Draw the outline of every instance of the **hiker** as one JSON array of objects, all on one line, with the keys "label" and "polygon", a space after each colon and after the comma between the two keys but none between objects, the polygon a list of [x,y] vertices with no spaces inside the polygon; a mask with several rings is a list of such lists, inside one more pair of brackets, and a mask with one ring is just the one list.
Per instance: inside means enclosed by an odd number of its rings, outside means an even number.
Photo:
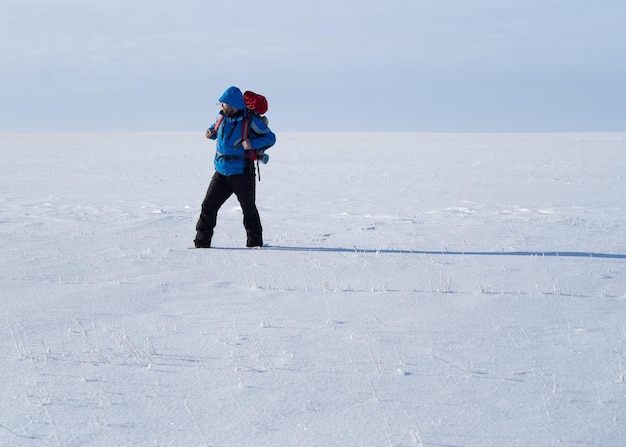
[{"label": "hiker", "polygon": [[276,140],[275,134],[268,128],[266,121],[252,111],[247,109],[241,89],[233,86],[228,88],[219,99],[221,107],[217,121],[206,132],[206,137],[216,141],[216,152],[214,160],[215,171],[202,204],[201,212],[196,228],[195,248],[210,248],[219,209],[234,192],[243,210],[243,222],[247,236],[246,247],[263,247],[262,228],[260,218],[255,202],[255,188],[256,180],[254,162],[256,151],[262,151],[274,145]]}]

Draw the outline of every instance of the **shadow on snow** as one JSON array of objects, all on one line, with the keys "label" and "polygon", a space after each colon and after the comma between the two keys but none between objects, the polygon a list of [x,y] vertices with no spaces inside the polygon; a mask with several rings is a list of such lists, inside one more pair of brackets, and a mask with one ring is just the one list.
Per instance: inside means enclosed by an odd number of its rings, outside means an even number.
[{"label": "shadow on snow", "polygon": [[[402,254],[425,255],[446,255],[469,256],[512,256],[559,257],[582,258],[626,259],[626,254],[618,254],[591,252],[567,251],[449,251],[447,250],[437,251],[402,249],[372,249],[353,247],[354,248],[334,247],[317,247],[295,246],[281,246],[267,245],[260,250],[311,252],[359,253],[384,254]],[[249,248],[240,248],[242,249],[249,250]]]}]

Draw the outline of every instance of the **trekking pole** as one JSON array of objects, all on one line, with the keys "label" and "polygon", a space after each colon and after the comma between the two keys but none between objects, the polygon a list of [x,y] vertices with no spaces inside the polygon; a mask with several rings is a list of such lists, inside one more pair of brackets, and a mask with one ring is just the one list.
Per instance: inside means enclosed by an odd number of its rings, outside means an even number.
[{"label": "trekking pole", "polygon": [[258,173],[259,181],[261,181],[258,154],[256,150],[250,150],[249,154],[249,158],[252,163],[252,170],[254,173],[254,164],[256,160],[257,169]]}]

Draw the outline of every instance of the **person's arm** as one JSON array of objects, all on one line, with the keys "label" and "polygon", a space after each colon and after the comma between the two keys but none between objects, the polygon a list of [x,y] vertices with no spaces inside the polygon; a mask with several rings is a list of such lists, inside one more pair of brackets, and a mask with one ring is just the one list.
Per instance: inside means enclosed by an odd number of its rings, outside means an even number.
[{"label": "person's arm", "polygon": [[264,121],[255,116],[250,123],[250,129],[248,139],[243,142],[243,148],[247,150],[265,150],[274,145],[276,141],[276,137]]},{"label": "person's arm", "polygon": [[208,128],[206,132],[206,138],[215,140],[217,137],[217,133],[216,126],[217,128],[223,119],[223,115],[220,114],[217,119],[215,123]]}]

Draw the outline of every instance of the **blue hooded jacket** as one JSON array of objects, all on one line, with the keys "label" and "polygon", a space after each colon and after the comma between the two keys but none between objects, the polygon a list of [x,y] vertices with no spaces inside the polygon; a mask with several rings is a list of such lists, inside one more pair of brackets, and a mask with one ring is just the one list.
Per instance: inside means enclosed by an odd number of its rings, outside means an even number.
[{"label": "blue hooded jacket", "polygon": [[[247,114],[251,115],[250,127],[248,137],[253,150],[264,150],[274,145],[276,140],[276,136],[262,119],[252,112],[249,112],[246,108],[242,92],[236,87],[229,87],[218,100],[240,110],[233,116],[229,116],[220,110],[221,122],[217,131],[210,138],[216,141],[216,154],[214,160],[215,169],[219,173],[226,176],[244,174],[250,151],[243,150],[242,130],[244,118]],[[207,130],[211,131],[215,130],[215,123]]]}]

